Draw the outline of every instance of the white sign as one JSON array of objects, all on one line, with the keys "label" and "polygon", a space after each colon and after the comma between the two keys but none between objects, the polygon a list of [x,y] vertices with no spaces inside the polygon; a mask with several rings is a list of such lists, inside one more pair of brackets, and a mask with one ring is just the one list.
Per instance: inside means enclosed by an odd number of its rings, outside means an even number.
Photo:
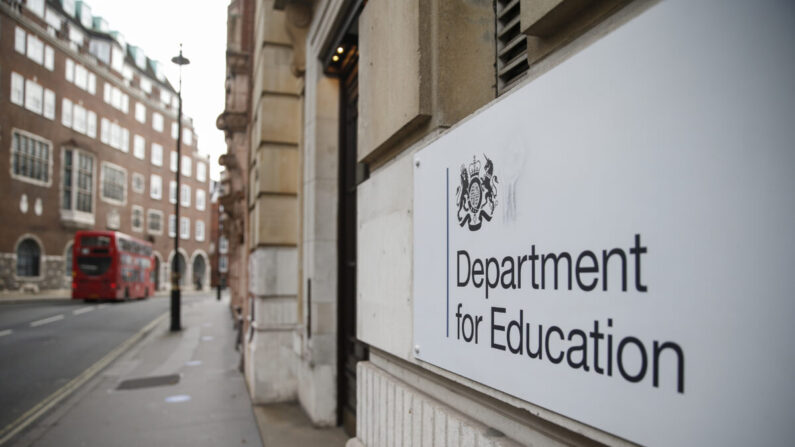
[{"label": "white sign", "polygon": [[795,54],[793,3],[661,1],[532,82],[458,126],[416,154],[414,192],[414,337],[419,359],[631,441],[651,445],[787,445],[794,439],[795,375],[793,270],[795,266]]}]

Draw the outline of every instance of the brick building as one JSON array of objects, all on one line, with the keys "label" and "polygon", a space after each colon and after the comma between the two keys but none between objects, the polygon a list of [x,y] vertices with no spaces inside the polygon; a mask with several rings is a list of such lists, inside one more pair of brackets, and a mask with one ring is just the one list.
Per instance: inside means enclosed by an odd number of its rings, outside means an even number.
[{"label": "brick building", "polygon": [[154,244],[157,288],[168,288],[174,233],[179,230],[184,283],[209,285],[209,159],[199,153],[191,119],[183,119],[183,131],[180,222],[177,226],[173,216],[176,193],[177,93],[163,74],[161,64],[147,57],[142,49],[126,42],[122,33],[112,30],[102,17],[93,16],[88,3],[69,0],[28,0],[25,4],[0,2],[0,53],[2,57],[0,108],[0,171],[9,173],[0,177],[0,201],[5,218],[0,223],[0,290],[64,288],[70,283],[71,243],[77,229],[113,229],[150,241]]}]

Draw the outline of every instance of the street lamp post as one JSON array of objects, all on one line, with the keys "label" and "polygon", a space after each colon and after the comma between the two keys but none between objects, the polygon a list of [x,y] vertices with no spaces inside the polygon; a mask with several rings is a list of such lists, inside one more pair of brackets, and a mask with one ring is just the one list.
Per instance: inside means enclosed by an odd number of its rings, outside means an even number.
[{"label": "street lamp post", "polygon": [[180,50],[179,55],[172,58],[172,62],[180,66],[179,71],[178,112],[177,120],[178,124],[177,145],[176,187],[175,219],[174,252],[172,271],[171,296],[171,320],[170,331],[177,331],[181,330],[181,292],[179,283],[180,277],[178,265],[179,254],[180,220],[179,216],[180,198],[181,145],[182,135],[182,100],[181,96],[182,74],[182,66],[189,64],[189,60],[182,55],[182,44],[180,44]]}]

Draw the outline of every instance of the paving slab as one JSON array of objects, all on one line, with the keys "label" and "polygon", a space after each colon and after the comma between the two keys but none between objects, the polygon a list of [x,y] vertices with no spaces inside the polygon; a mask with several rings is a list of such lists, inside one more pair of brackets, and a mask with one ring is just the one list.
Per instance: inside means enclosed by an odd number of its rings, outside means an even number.
[{"label": "paving slab", "polygon": [[314,427],[309,419],[298,404],[294,402],[254,406],[254,410],[262,439],[265,447],[297,446],[308,447],[344,447],[349,438],[340,427],[330,428],[320,428]]}]

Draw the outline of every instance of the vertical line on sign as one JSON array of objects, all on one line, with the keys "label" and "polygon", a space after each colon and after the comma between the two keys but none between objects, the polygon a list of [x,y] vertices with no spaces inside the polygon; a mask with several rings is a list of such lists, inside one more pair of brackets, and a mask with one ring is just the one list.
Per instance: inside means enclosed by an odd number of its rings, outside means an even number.
[{"label": "vertical line on sign", "polygon": [[449,189],[449,168],[446,168],[446,242],[446,337],[449,337],[449,238]]}]

